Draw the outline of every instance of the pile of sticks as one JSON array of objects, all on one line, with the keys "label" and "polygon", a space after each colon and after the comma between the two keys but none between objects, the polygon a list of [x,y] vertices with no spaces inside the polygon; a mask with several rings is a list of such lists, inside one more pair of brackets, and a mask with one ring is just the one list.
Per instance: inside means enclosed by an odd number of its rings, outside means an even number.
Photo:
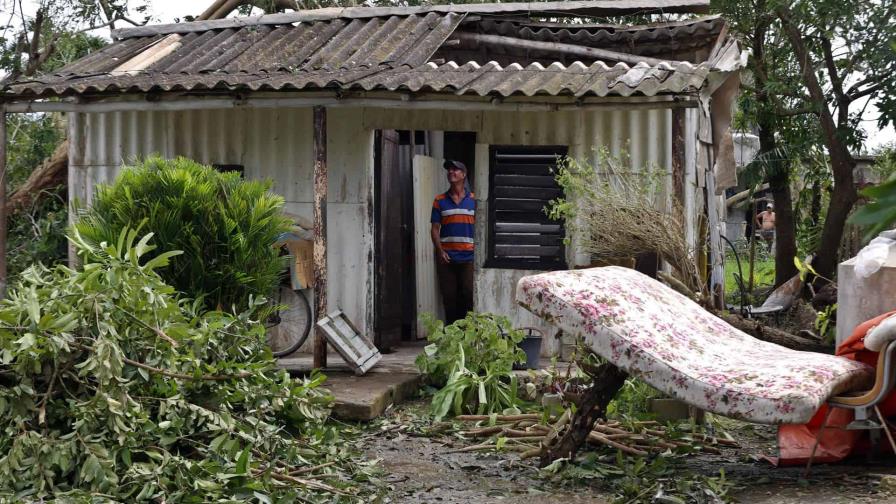
[{"label": "pile of sticks", "polygon": [[[456,450],[460,452],[499,450],[520,452],[523,459],[538,456],[545,452],[569,426],[570,414],[569,409],[558,417],[551,418],[542,424],[543,414],[497,415],[492,426],[490,415],[460,415],[455,420],[466,422],[490,422],[488,426],[474,427],[460,432],[466,437],[479,439],[486,438],[483,442]],[[711,437],[701,433],[674,434],[657,421],[637,421],[624,424],[618,421],[599,420],[587,437],[588,444],[615,448],[628,455],[643,456],[653,453],[661,453],[668,450],[677,451],[691,450],[714,454],[721,454],[719,447],[738,448],[738,443],[731,439]]]}]

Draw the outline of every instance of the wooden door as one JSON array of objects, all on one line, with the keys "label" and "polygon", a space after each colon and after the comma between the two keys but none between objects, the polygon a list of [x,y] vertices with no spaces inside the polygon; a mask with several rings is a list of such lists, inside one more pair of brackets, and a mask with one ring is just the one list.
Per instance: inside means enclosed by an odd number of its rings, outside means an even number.
[{"label": "wooden door", "polygon": [[403,260],[402,203],[404,199],[401,192],[402,187],[399,157],[399,137],[397,132],[392,130],[385,130],[376,132],[375,145],[375,259],[375,334],[374,343],[381,352],[388,352],[401,341],[403,306]]}]

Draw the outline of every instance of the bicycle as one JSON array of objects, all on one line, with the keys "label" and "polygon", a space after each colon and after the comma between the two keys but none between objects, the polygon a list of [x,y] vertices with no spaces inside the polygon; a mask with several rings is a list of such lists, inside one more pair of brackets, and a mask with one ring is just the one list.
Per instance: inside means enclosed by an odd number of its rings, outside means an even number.
[{"label": "bicycle", "polygon": [[[280,235],[274,245],[290,256],[289,275],[285,277],[270,300],[272,311],[265,323],[268,343],[275,357],[281,357],[294,353],[305,343],[311,331],[312,321],[311,307],[305,292],[309,288],[310,279],[300,271],[300,266],[296,262],[310,259],[303,256],[303,249],[307,250],[308,240],[295,232],[289,232]],[[297,231],[303,234],[308,232]]]}]

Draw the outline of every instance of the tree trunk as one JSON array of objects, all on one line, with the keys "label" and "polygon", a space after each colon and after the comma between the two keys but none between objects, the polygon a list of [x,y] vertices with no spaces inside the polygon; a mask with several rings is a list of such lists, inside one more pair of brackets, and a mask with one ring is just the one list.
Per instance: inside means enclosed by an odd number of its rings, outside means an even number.
[{"label": "tree trunk", "polygon": [[593,381],[593,385],[580,398],[576,403],[577,408],[564,434],[558,442],[551,446],[542,454],[540,463],[543,467],[560,458],[574,459],[579,449],[585,445],[589,434],[593,429],[597,420],[605,416],[607,406],[624,384],[627,374],[615,366],[609,363],[604,363],[589,373]]},{"label": "tree trunk", "polygon": [[[812,101],[817,108],[822,133],[830,158],[834,181],[834,185],[830,203],[816,257],[812,264],[815,270],[822,276],[832,278],[838,261],[838,252],[846,220],[858,196],[854,185],[853,172],[855,162],[843,140],[842,129],[849,127],[848,122],[848,114],[845,109],[849,105],[840,99],[838,104],[840,124],[835,123],[828,105],[828,98],[820,83],[802,32],[792,17],[791,11],[786,6],[779,6],[776,12],[790,41],[801,69],[803,80]],[[830,79],[837,79],[838,75],[830,75]]]},{"label": "tree trunk", "polygon": [[[842,239],[846,221],[857,199],[857,194],[854,186],[852,174],[853,165],[849,164],[845,167],[835,167],[832,158],[832,166],[835,172],[835,183],[824,225],[817,255],[812,264],[813,268],[822,276],[829,278],[833,278],[839,260],[838,253]],[[837,180],[836,171],[849,170],[848,180]]]},{"label": "tree trunk", "polygon": [[[776,137],[777,126],[776,117],[770,108],[771,104],[765,47],[765,42],[769,26],[768,22],[759,22],[753,34],[754,60],[757,95],[757,100],[762,108],[757,116],[758,134],[760,142],[760,156],[767,157],[769,186],[773,196],[776,216],[775,230],[776,234],[775,263],[775,287],[779,286],[786,282],[797,273],[793,258],[796,254],[796,243],[795,222],[789,181],[790,175],[790,165],[780,161]],[[756,8],[765,10],[765,2]],[[755,220],[755,214],[750,217]]]}]

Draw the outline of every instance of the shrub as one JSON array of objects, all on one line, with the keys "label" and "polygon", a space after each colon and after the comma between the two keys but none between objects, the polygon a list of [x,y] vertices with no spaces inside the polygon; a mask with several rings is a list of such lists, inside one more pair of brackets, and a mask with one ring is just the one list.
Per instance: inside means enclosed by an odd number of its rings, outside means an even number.
[{"label": "shrub", "polygon": [[507,317],[470,312],[467,317],[447,326],[429,314],[424,314],[422,318],[427,330],[429,344],[416,361],[418,368],[442,388],[433,398],[432,409],[437,421],[452,411],[457,415],[467,411],[481,413],[495,413],[518,405],[516,377],[512,373],[512,364],[526,362],[525,353],[516,345],[525,337],[522,331],[513,329]]},{"label": "shrub", "polygon": [[277,284],[284,264],[273,244],[277,236],[289,228],[290,221],[281,215],[283,199],[270,193],[270,182],[244,180],[235,172],[224,173],[185,158],[169,160],[158,157],[151,157],[133,166],[126,167],[112,184],[97,186],[91,208],[81,211],[75,227],[80,235],[95,244],[115,242],[123,229],[130,228],[154,233],[157,242],[168,249],[182,250],[183,254],[172,259],[171,267],[160,272],[164,281],[191,298],[201,298],[209,309],[222,308],[236,313],[246,308],[251,296],[267,296]]},{"label": "shrub", "polygon": [[[178,298],[154,271],[164,266],[173,253],[152,253],[148,236],[136,243],[136,233],[129,232],[101,250],[73,236],[86,261],[80,272],[61,265],[51,269],[38,265],[27,270],[0,308],[0,502],[43,501],[56,497],[61,502],[252,502],[336,501],[339,495],[357,496],[355,483],[365,475],[333,441],[335,432],[324,424],[331,398],[317,386],[325,379],[320,374],[299,382],[277,368],[266,346],[263,328],[246,313],[201,312],[200,305]],[[308,474],[299,479],[288,472],[303,467]],[[312,475],[309,467],[322,464],[327,468]]]}]

